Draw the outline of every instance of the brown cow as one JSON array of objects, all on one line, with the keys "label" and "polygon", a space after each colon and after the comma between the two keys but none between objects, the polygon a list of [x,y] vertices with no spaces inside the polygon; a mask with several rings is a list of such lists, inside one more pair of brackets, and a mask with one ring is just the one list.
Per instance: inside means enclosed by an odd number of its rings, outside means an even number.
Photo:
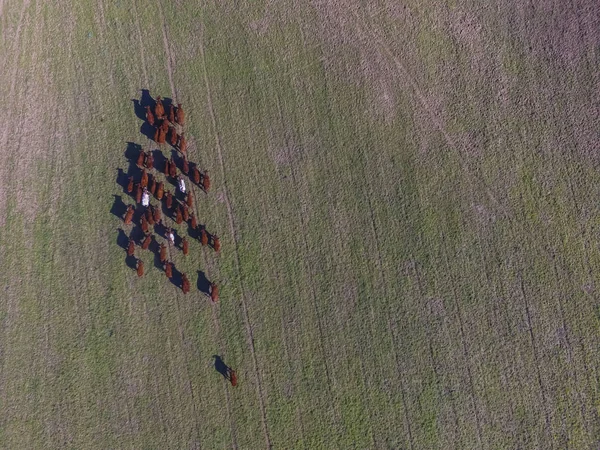
[{"label": "brown cow", "polygon": [[134,186],[134,181],[132,175],[131,177],[130,175],[129,180],[127,187],[127,192],[132,194]]},{"label": "brown cow", "polygon": [[184,154],[186,154],[187,146],[187,141],[183,132],[182,133],[179,137],[178,147],[180,151]]},{"label": "brown cow", "polygon": [[177,143],[178,139],[178,136],[175,127],[170,127],[169,132],[169,141],[172,146],[175,147]]},{"label": "brown cow", "polygon": [[157,186],[156,179],[154,176],[151,176],[151,180],[149,189],[150,193],[154,196],[155,195]]},{"label": "brown cow", "polygon": [[169,130],[169,123],[167,120],[163,120],[160,125],[160,130],[166,134]]},{"label": "brown cow", "polygon": [[163,104],[160,96],[158,96],[156,100],[156,103],[154,111],[157,119],[162,119],[165,113]]},{"label": "brown cow", "polygon": [[149,151],[146,157],[145,162],[145,166],[150,170],[154,169],[153,168],[154,160],[153,155],[151,151]]},{"label": "brown cow", "polygon": [[158,200],[162,200],[164,193],[164,183],[159,181],[156,192],[156,197]]},{"label": "brown cow", "polygon": [[208,192],[210,189],[210,178],[208,174],[208,171],[205,171],[202,176],[202,184],[205,191]]},{"label": "brown cow", "polygon": [[161,210],[160,205],[156,207],[152,207],[154,217],[154,221],[157,223],[160,223],[162,218],[161,215]]},{"label": "brown cow", "polygon": [[217,252],[219,252],[220,248],[220,240],[218,236],[216,235],[214,235],[212,236],[213,240],[213,249]]},{"label": "brown cow", "polygon": [[154,116],[151,111],[150,106],[147,106],[145,107],[146,111],[146,119],[150,126],[154,126],[155,121]]},{"label": "brown cow", "polygon": [[189,292],[190,288],[190,283],[185,273],[182,273],[182,290],[184,294],[187,294]]},{"label": "brown cow", "polygon": [[182,166],[182,172],[186,175],[188,175],[189,171],[189,165],[186,154],[184,156]]},{"label": "brown cow", "polygon": [[174,104],[170,104],[168,108],[168,120],[172,123],[176,122],[175,121],[175,109],[173,105]]},{"label": "brown cow", "polygon": [[143,191],[142,187],[138,182],[136,185],[136,201],[137,203],[141,203]]},{"label": "brown cow", "polygon": [[193,204],[193,194],[191,189],[190,189],[187,195],[186,199],[186,203],[188,207],[192,208]]},{"label": "brown cow", "polygon": [[164,168],[163,170],[163,174],[166,176],[168,176],[170,171],[170,164],[168,160],[165,160]]},{"label": "brown cow", "polygon": [[182,241],[182,246],[183,254],[186,255],[188,254],[189,249],[189,245],[187,239],[184,237]]},{"label": "brown cow", "polygon": [[175,220],[176,224],[181,224],[183,221],[181,207],[178,203],[176,210],[176,216]]},{"label": "brown cow", "polygon": [[153,139],[154,141],[158,143],[159,141],[160,134],[160,130],[159,128],[155,128]]},{"label": "brown cow", "polygon": [[202,226],[200,232],[200,239],[202,247],[207,245],[209,241],[208,236],[208,234],[204,226]]},{"label": "brown cow", "polygon": [[177,176],[177,168],[175,162],[174,163],[172,156],[170,161],[169,168],[169,174],[171,178],[176,178]]},{"label": "brown cow", "polygon": [[132,221],[134,213],[134,209],[132,205],[127,206],[127,210],[124,219],[124,223],[126,224],[130,224]]},{"label": "brown cow", "polygon": [[148,186],[148,175],[145,168],[143,170],[140,183],[141,187],[144,188]]},{"label": "brown cow", "polygon": [[194,214],[195,213],[191,213],[190,218],[190,224],[191,228],[195,230],[197,226],[197,220]]},{"label": "brown cow", "polygon": [[164,144],[166,141],[166,131],[164,131],[161,129],[159,129],[158,137],[158,141],[156,141],[160,144]]},{"label": "brown cow", "polygon": [[164,243],[161,243],[160,248],[160,262],[163,263],[166,261],[166,254],[167,248]]},{"label": "brown cow", "polygon": [[133,256],[135,252],[135,244],[134,240],[130,238],[129,241],[127,249],[127,256]]},{"label": "brown cow", "polygon": [[229,368],[228,369],[229,375],[229,379],[231,383],[231,384],[234,388],[237,384],[237,377],[236,373],[233,369]]},{"label": "brown cow", "polygon": [[165,273],[168,279],[171,279],[173,276],[172,271],[173,265],[174,264],[170,262],[166,262],[165,265]]},{"label": "brown cow", "polygon": [[181,103],[179,103],[175,114],[175,118],[176,122],[182,125],[184,125],[185,121],[185,114]]},{"label": "brown cow", "polygon": [[189,209],[187,205],[185,203],[183,206],[183,220],[184,222],[188,222],[189,218]]},{"label": "brown cow", "polygon": [[194,167],[192,169],[192,174],[194,183],[198,184],[196,185],[200,184],[201,176],[200,172],[195,164]]},{"label": "brown cow", "polygon": [[141,227],[143,232],[146,233],[148,232],[149,228],[148,223],[144,214],[141,217]]},{"label": "brown cow", "polygon": [[144,267],[143,262],[142,260],[138,260],[137,263],[137,273],[138,277],[142,277],[144,273]]},{"label": "brown cow", "polygon": [[209,292],[212,302],[217,302],[219,299],[219,288],[217,284],[213,283],[210,284]]},{"label": "brown cow", "polygon": [[172,194],[169,192],[171,191],[166,191],[166,206],[169,211],[172,207]]},{"label": "brown cow", "polygon": [[137,161],[136,163],[138,167],[142,167],[144,162],[145,154],[145,152],[141,151],[140,152],[138,156]]},{"label": "brown cow", "polygon": [[142,249],[146,250],[147,249],[149,248],[152,238],[152,234],[147,234],[142,244]]},{"label": "brown cow", "polygon": [[149,225],[154,225],[154,218],[152,212],[150,209],[150,208],[145,211],[146,219]]}]

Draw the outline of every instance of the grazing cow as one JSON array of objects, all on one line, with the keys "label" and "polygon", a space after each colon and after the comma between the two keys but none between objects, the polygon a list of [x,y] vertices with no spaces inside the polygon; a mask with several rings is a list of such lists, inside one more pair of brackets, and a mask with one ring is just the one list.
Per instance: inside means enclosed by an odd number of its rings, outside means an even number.
[{"label": "grazing cow", "polygon": [[200,184],[201,176],[200,172],[196,165],[195,164],[192,170],[192,174],[194,183],[198,185]]},{"label": "grazing cow", "polygon": [[152,207],[154,218],[155,223],[160,223],[162,218],[161,215],[161,210],[160,206]]},{"label": "grazing cow", "polygon": [[192,208],[193,206],[193,194],[191,190],[190,190],[187,195],[186,199],[186,203],[188,207]]},{"label": "grazing cow", "polygon": [[146,157],[145,162],[145,166],[150,170],[154,169],[153,168],[154,160],[153,155],[151,151],[149,151]]},{"label": "grazing cow", "polygon": [[142,215],[141,218],[141,227],[143,232],[146,233],[149,231],[149,227],[145,215]]},{"label": "grazing cow", "polygon": [[195,230],[197,226],[197,220],[194,214],[192,213],[191,212],[190,219],[190,224],[191,228]]},{"label": "grazing cow", "polygon": [[177,168],[175,162],[174,163],[172,156],[169,165],[169,174],[171,178],[176,178],[177,176]]},{"label": "grazing cow", "polygon": [[176,122],[182,125],[184,125],[185,121],[185,114],[181,103],[179,103],[175,114],[175,118]]},{"label": "grazing cow", "polygon": [[170,104],[168,108],[168,118],[169,122],[174,123],[175,121],[175,109],[173,105],[174,104]]},{"label": "grazing cow", "polygon": [[145,211],[146,219],[149,225],[154,225],[154,219],[153,214],[150,208]]},{"label": "grazing cow", "polygon": [[220,240],[218,236],[216,235],[214,235],[212,236],[213,240],[213,249],[217,252],[219,252],[220,248]]},{"label": "grazing cow", "polygon": [[206,192],[208,192],[210,189],[210,178],[208,174],[208,170],[203,173],[202,180],[202,184],[205,191]]},{"label": "grazing cow", "polygon": [[172,207],[172,194],[169,192],[171,191],[166,191],[166,206],[169,211]]},{"label": "grazing cow", "polygon": [[189,209],[187,205],[185,203],[183,206],[183,220],[184,222],[188,222],[189,218]]},{"label": "grazing cow", "polygon": [[182,165],[182,172],[186,175],[190,174],[189,173],[189,164],[187,158],[187,157],[184,153],[184,157]]},{"label": "grazing cow", "polygon": [[178,139],[178,136],[175,127],[170,127],[169,132],[169,141],[172,146],[175,147],[177,143]]},{"label": "grazing cow", "polygon": [[233,369],[229,368],[228,369],[229,380],[230,380],[232,386],[235,387],[237,384],[237,377],[236,373]]},{"label": "grazing cow", "polygon": [[155,121],[153,113],[151,111],[150,106],[147,106],[145,107],[146,111],[146,119],[147,121],[150,126],[154,126]]},{"label": "grazing cow", "polygon": [[182,273],[182,290],[184,294],[187,294],[189,292],[190,288],[190,283],[185,273]]},{"label": "grazing cow", "polygon": [[147,234],[142,244],[142,249],[146,250],[147,249],[149,248],[152,238],[152,234]]},{"label": "grazing cow", "polygon": [[144,188],[148,186],[148,175],[145,168],[144,170],[143,168],[140,184],[141,185],[143,189]]},{"label": "grazing cow", "polygon": [[150,193],[154,196],[155,196],[157,187],[156,178],[153,176],[152,176],[149,189]]},{"label": "grazing cow", "polygon": [[160,252],[159,257],[160,255],[160,262],[164,264],[166,260],[167,254],[166,255],[167,248],[164,243],[161,243],[160,248]]},{"label": "grazing cow", "polygon": [[159,181],[156,192],[156,197],[158,200],[162,200],[164,193],[164,183]]},{"label": "grazing cow", "polygon": [[141,203],[142,199],[143,189],[139,183],[137,184],[136,185],[136,201],[137,203]]},{"label": "grazing cow", "polygon": [[204,226],[202,226],[200,232],[200,237],[202,247],[207,245],[209,241],[208,236],[208,234]]},{"label": "grazing cow", "polygon": [[129,241],[127,249],[127,256],[133,256],[135,252],[135,244],[134,240],[130,238]]},{"label": "grazing cow", "polygon": [[171,228],[169,227],[167,230],[166,236],[167,238],[169,243],[174,246],[175,244],[175,238],[174,233],[173,233]]},{"label": "grazing cow", "polygon": [[186,154],[187,146],[187,141],[183,132],[179,137],[178,147],[181,152],[181,153]]},{"label": "grazing cow", "polygon": [[189,250],[189,244],[186,238],[184,237],[182,241],[182,246],[183,254],[186,255],[188,254]]},{"label": "grazing cow", "polygon": [[132,175],[131,177],[130,175],[129,180],[127,187],[127,191],[128,193],[132,193],[133,192],[134,182]]},{"label": "grazing cow", "polygon": [[145,154],[145,152],[141,151],[140,152],[138,156],[137,161],[136,163],[138,167],[142,167],[144,162]]},{"label": "grazing cow", "polygon": [[215,283],[211,283],[210,285],[209,292],[212,302],[217,302],[219,298],[219,288],[217,284]]},{"label": "grazing cow", "polygon": [[166,262],[165,267],[165,273],[168,279],[171,279],[173,276],[172,272],[173,264],[170,262]]},{"label": "grazing cow", "polygon": [[126,224],[130,224],[132,221],[134,213],[134,209],[132,205],[127,206],[127,210],[124,219],[124,223]]},{"label": "grazing cow", "polygon": [[165,113],[163,104],[160,96],[158,96],[156,100],[155,109],[155,114],[157,119],[162,119]]},{"label": "grazing cow", "polygon": [[143,262],[142,260],[138,260],[137,263],[137,273],[138,277],[142,277],[144,273],[144,267]]},{"label": "grazing cow", "polygon": [[182,223],[183,221],[181,208],[179,204],[178,203],[176,210],[176,216],[175,221],[178,225]]}]

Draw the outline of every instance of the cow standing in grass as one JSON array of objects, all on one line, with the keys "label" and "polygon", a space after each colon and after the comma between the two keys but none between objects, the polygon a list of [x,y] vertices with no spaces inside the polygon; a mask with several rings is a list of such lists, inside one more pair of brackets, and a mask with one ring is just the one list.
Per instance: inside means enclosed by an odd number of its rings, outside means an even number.
[{"label": "cow standing in grass", "polygon": [[209,294],[213,303],[217,302],[219,299],[219,288],[217,284],[215,283],[211,283],[209,289]]},{"label": "cow standing in grass", "polygon": [[164,183],[159,181],[156,192],[156,197],[158,200],[162,200],[164,193]]},{"label": "cow standing in grass", "polygon": [[156,100],[155,109],[154,107],[155,114],[157,119],[163,119],[163,118],[165,114],[164,105],[163,107],[161,96],[158,96]]},{"label": "cow standing in grass", "polygon": [[187,239],[184,237],[182,241],[182,250],[184,255],[187,255],[189,251],[189,245]]},{"label": "cow standing in grass", "polygon": [[173,268],[173,264],[170,262],[166,262],[165,265],[165,273],[168,279],[171,279],[173,276],[172,270]]},{"label": "cow standing in grass", "polygon": [[136,163],[138,167],[142,167],[144,163],[145,154],[141,149],[137,159]]},{"label": "cow standing in grass", "polygon": [[135,244],[134,240],[130,238],[128,243],[127,252],[127,256],[133,256],[135,252]]},{"label": "cow standing in grass", "polygon": [[152,234],[147,234],[144,239],[142,245],[142,249],[146,250],[147,249],[148,249],[151,243],[152,238]]},{"label": "cow standing in grass", "polygon": [[190,290],[190,283],[185,273],[182,273],[182,290],[184,294],[187,294]]},{"label": "cow standing in grass", "polygon": [[175,114],[175,121],[181,125],[184,125],[185,123],[185,114],[181,103],[179,103]]},{"label": "cow standing in grass", "polygon": [[137,263],[137,273],[138,277],[142,277],[144,273],[144,265],[142,260],[138,260]]},{"label": "cow standing in grass", "polygon": [[150,107],[151,106],[147,106],[145,107],[146,111],[146,119],[149,125],[153,127],[155,123],[155,119]]},{"label": "cow standing in grass", "polygon": [[187,141],[183,132],[179,137],[178,147],[180,152],[185,155],[187,150]]},{"label": "cow standing in grass", "polygon": [[165,244],[161,242],[160,247],[160,253],[159,251],[160,262],[164,264],[166,260],[167,256],[167,248]]},{"label": "cow standing in grass", "polygon": [[129,205],[127,208],[124,219],[124,223],[126,224],[130,224],[132,221],[134,213],[134,209],[132,205]]},{"label": "cow standing in grass", "polygon": [[133,191],[134,185],[134,180],[132,176],[131,177],[130,175],[129,180],[127,187],[127,191],[130,195]]},{"label": "cow standing in grass", "polygon": [[172,207],[172,194],[169,192],[171,191],[166,191],[166,206],[169,211]]}]

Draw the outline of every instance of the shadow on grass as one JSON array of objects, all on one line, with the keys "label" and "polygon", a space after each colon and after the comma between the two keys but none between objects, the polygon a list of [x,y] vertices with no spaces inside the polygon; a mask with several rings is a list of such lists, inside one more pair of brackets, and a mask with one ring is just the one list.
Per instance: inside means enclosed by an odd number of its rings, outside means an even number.
[{"label": "shadow on grass", "polygon": [[203,271],[198,270],[197,273],[198,273],[197,286],[198,290],[206,295],[209,295],[210,285],[210,283],[205,274]]}]

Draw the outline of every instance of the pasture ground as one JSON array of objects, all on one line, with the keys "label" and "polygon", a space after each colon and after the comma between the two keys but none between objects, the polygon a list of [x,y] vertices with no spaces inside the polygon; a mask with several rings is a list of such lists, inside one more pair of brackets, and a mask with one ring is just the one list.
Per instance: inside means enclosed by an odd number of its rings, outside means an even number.
[{"label": "pasture ground", "polygon": [[[234,2],[96,1],[0,0],[0,96],[4,113],[0,135],[0,407],[0,445],[4,448],[244,448],[591,448],[600,436],[599,169],[599,8],[594,1],[545,2],[449,0],[445,2],[393,1]],[[138,280],[117,240],[122,222],[112,211],[131,201],[116,182],[120,169],[128,171],[127,143],[156,148],[141,132],[132,99],[139,99],[143,88],[185,104],[191,158],[210,170],[214,188],[208,196],[198,195],[199,220],[222,236],[222,253],[218,256],[193,241],[189,258],[174,254],[176,266],[198,280],[198,270],[223,285],[220,304],[212,306],[196,288],[187,296],[170,284],[145,251],[146,275]],[[239,371],[235,390],[213,368],[215,354]]]}]

